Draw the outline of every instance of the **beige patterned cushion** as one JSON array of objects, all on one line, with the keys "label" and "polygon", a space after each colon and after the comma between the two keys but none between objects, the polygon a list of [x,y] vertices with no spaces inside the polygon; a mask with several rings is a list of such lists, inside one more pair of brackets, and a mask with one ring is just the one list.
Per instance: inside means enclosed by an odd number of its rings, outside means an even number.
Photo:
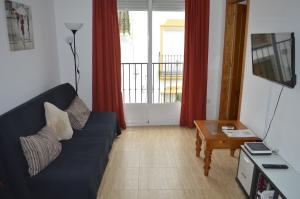
[{"label": "beige patterned cushion", "polygon": [[45,168],[54,160],[58,157],[61,151],[62,147],[61,143],[57,140],[53,132],[53,129],[49,127],[45,126],[44,128],[40,130],[37,134],[25,137],[20,137],[20,140],[23,151],[29,167],[28,171],[30,175],[30,176],[34,176],[44,169]]},{"label": "beige patterned cushion", "polygon": [[69,118],[67,113],[61,110],[51,103],[45,102],[44,104],[45,110],[45,114],[47,125],[48,126],[54,129],[54,132],[56,136],[59,141],[64,140],[68,140],[72,138],[73,134],[73,130],[71,126]]},{"label": "beige patterned cushion", "polygon": [[77,95],[72,102],[69,107],[66,111],[68,114],[73,129],[80,130],[84,127],[90,115],[90,111],[82,100],[81,100]]}]

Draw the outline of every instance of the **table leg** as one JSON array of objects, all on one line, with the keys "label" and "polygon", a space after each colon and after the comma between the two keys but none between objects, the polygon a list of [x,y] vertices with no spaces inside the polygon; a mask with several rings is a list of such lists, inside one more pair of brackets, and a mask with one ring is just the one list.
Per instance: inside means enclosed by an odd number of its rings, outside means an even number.
[{"label": "table leg", "polygon": [[234,157],[235,149],[230,149],[230,153],[232,157]]},{"label": "table leg", "polygon": [[200,157],[201,148],[202,142],[202,141],[198,133],[198,130],[196,133],[196,157]]},{"label": "table leg", "polygon": [[204,175],[207,176],[208,176],[209,171],[210,167],[211,160],[212,150],[213,149],[206,149],[205,152],[204,167]]}]

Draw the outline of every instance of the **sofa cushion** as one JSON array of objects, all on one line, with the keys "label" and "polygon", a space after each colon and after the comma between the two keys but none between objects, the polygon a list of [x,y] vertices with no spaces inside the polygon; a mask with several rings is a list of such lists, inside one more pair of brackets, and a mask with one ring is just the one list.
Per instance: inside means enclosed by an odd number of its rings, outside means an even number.
[{"label": "sofa cushion", "polygon": [[54,131],[53,131],[56,137],[59,141],[71,139],[73,134],[73,130],[71,126],[69,118],[67,113],[61,110],[51,103],[45,102],[44,104],[45,110],[45,114],[47,125],[48,126],[54,129]]},{"label": "sofa cushion", "polygon": [[83,129],[83,130],[96,129],[113,129],[114,131],[118,131],[118,125],[117,116],[115,112],[91,112],[90,116],[86,125]]},{"label": "sofa cushion", "polygon": [[82,100],[77,96],[76,96],[69,107],[66,111],[67,112],[73,129],[79,130],[83,128],[85,125],[89,117],[90,113],[90,111]]},{"label": "sofa cushion", "polygon": [[117,117],[116,113],[112,112],[91,112],[90,116],[86,125],[81,131],[81,133],[83,133],[89,131],[88,135],[86,136],[92,136],[92,134],[99,134],[108,136],[108,137],[110,141],[110,145],[112,145],[112,143],[115,137],[120,134],[120,131],[117,119]]},{"label": "sofa cushion", "polygon": [[53,129],[47,126],[42,129],[37,134],[25,137],[20,137],[20,140],[23,151],[29,167],[28,171],[31,177],[37,174],[42,170],[48,166],[51,162],[57,158],[60,153],[62,148],[61,144],[56,138],[53,132]]},{"label": "sofa cushion", "polygon": [[36,133],[46,125],[44,106],[44,102],[49,102],[55,105],[62,110],[68,109],[67,108],[76,95],[76,92],[70,84],[63,84],[47,91],[25,103],[0,116],[0,160],[2,164],[7,182],[10,188],[15,195],[15,198],[32,199],[28,185],[29,180],[31,180],[28,170],[28,165],[22,150],[19,137],[31,135]]},{"label": "sofa cushion", "polygon": [[108,161],[108,152],[107,154],[108,142],[104,139],[98,139],[91,138],[82,140],[74,137],[70,140],[62,141],[63,147],[61,155],[48,167],[37,175],[33,177],[30,185],[34,191],[35,195],[39,196],[40,198],[47,199],[83,198],[87,199],[92,198],[96,199],[98,190],[102,176]]}]

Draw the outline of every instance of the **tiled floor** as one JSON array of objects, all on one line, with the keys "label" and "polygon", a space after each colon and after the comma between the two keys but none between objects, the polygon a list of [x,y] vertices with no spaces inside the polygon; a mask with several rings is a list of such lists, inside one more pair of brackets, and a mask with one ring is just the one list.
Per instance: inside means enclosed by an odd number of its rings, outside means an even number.
[{"label": "tiled floor", "polygon": [[211,168],[208,178],[203,175],[203,162],[204,156],[202,150],[200,159],[195,156],[195,130],[170,126],[168,127],[140,127],[128,128],[120,137],[115,140],[110,156],[110,160],[108,164],[99,190],[98,199],[220,199],[244,199],[245,197],[235,180],[238,152],[233,159],[230,155],[229,150],[217,150],[213,151]]}]

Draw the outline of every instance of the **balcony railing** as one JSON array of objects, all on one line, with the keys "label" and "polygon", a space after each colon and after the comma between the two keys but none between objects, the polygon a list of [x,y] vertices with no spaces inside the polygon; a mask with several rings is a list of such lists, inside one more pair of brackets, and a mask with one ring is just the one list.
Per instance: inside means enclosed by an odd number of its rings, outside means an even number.
[{"label": "balcony railing", "polygon": [[[173,78],[173,76],[176,77],[176,75],[182,76],[183,72],[183,67],[175,68],[173,66],[174,64],[181,63],[182,65],[183,61],[183,55],[171,54],[163,54],[159,53],[159,59],[161,63],[165,63],[165,65],[160,65],[160,71],[161,79],[164,79],[164,75],[165,75],[169,78]],[[176,70],[176,74],[175,72],[174,70]]]},{"label": "balcony railing", "polygon": [[152,63],[152,87],[151,92],[148,92],[148,71],[147,69],[148,63],[121,63],[122,68],[121,72],[122,78],[122,85],[123,103],[148,103],[148,94],[151,94],[152,103],[172,103],[181,101],[182,86],[183,64],[184,63],[172,62],[162,63]]}]

